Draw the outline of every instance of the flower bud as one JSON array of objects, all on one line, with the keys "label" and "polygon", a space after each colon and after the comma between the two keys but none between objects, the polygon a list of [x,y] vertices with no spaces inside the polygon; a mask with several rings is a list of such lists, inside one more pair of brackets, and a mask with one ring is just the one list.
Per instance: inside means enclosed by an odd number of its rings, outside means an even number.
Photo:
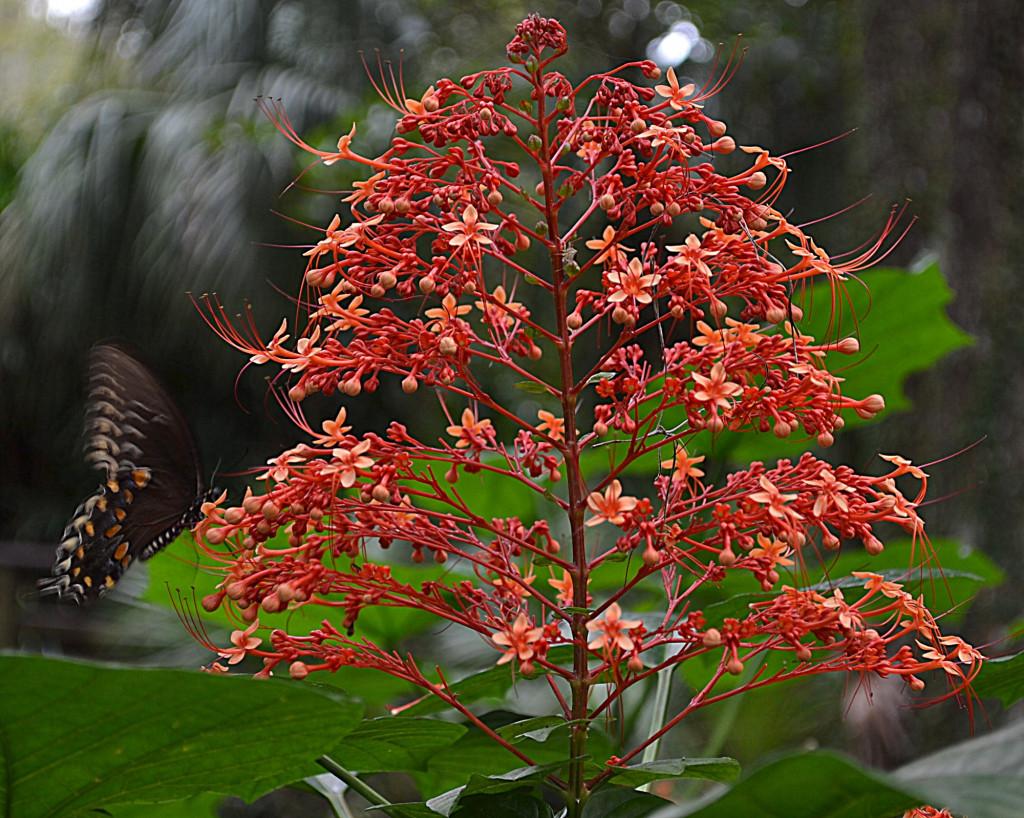
[{"label": "flower bud", "polygon": [[884,549],[884,544],[877,538],[870,534],[863,540],[864,544],[864,547],[869,555],[876,556],[882,553]]},{"label": "flower bud", "polygon": [[727,129],[726,124],[722,121],[708,119],[707,123],[709,131],[712,137],[717,139],[725,134]]},{"label": "flower bud", "polygon": [[726,546],[719,552],[717,560],[721,566],[730,567],[736,563],[737,557],[730,547]]},{"label": "flower bud", "polygon": [[418,388],[418,381],[414,375],[410,374],[402,380],[401,385],[402,389],[405,394],[412,394],[416,392]]},{"label": "flower bud", "polygon": [[435,280],[430,275],[420,279],[418,286],[420,290],[423,294],[428,295],[433,292],[436,286]]},{"label": "flower bud", "polygon": [[644,668],[644,664],[641,658],[637,654],[633,654],[628,661],[627,666],[630,672],[637,673],[641,672]]},{"label": "flower bud", "polygon": [[206,531],[205,536],[205,540],[211,545],[219,545],[223,543],[228,535],[228,528],[214,528]]},{"label": "flower bud", "polygon": [[599,437],[603,437],[608,434],[608,426],[604,423],[599,421],[594,424],[593,430],[595,434]]},{"label": "flower bud", "polygon": [[733,657],[726,665],[727,672],[733,675],[738,675],[742,673],[744,669],[744,663],[737,657]]},{"label": "flower bud", "polygon": [[827,431],[821,431],[817,436],[817,443],[824,448],[827,448],[833,445],[834,441],[833,435]]},{"label": "flower bud", "polygon": [[839,341],[836,346],[837,351],[843,354],[856,354],[860,348],[860,344],[858,339],[854,337],[848,337]]},{"label": "flower bud", "polygon": [[212,612],[218,609],[222,603],[225,596],[224,590],[219,592],[204,596],[201,602],[203,609],[208,612]]},{"label": "flower bud", "polygon": [[786,310],[781,307],[776,305],[773,305],[766,310],[765,315],[767,321],[772,324],[777,324],[783,322],[787,316]]},{"label": "flower bud", "polygon": [[307,665],[300,661],[294,661],[289,666],[289,673],[291,677],[296,680],[300,680],[304,679],[308,676],[309,672]]},{"label": "flower bud", "polygon": [[764,188],[767,183],[767,177],[763,172],[758,171],[751,174],[746,181],[746,186],[753,190],[758,190]]},{"label": "flower bud", "polygon": [[275,592],[264,597],[259,606],[268,613],[275,613],[281,610],[282,604],[280,599]]},{"label": "flower bud", "polygon": [[711,648],[720,646],[723,642],[721,634],[719,630],[715,628],[709,628],[704,634],[702,638],[702,642],[705,647]]},{"label": "flower bud", "polygon": [[615,206],[615,198],[609,193],[605,193],[598,199],[598,204],[601,209],[607,211],[611,209]]},{"label": "flower bud", "polygon": [[268,520],[274,521],[281,515],[281,509],[272,501],[268,501],[263,506],[261,510],[264,517]]},{"label": "flower bud", "polygon": [[362,387],[360,380],[356,377],[352,377],[342,383],[341,387],[343,392],[350,397],[354,397],[360,394]]},{"label": "flower bud", "polygon": [[295,588],[291,583],[285,582],[278,586],[276,590],[276,594],[282,603],[287,604],[295,598]]},{"label": "flower bud", "polygon": [[725,154],[731,153],[735,150],[736,146],[735,140],[730,136],[724,136],[712,142],[711,149],[715,152]]},{"label": "flower bud", "polygon": [[654,567],[658,565],[660,561],[660,553],[654,548],[652,544],[648,544],[642,555],[642,560],[645,565],[649,567]]},{"label": "flower bud", "polygon": [[449,336],[446,336],[440,340],[438,348],[441,354],[450,356],[456,352],[458,348],[457,344],[454,339]]},{"label": "flower bud", "polygon": [[873,394],[860,401],[858,405],[854,407],[857,414],[862,418],[869,419],[885,409],[885,400],[880,394]]},{"label": "flower bud", "polygon": [[724,301],[714,298],[713,298],[709,305],[709,311],[714,318],[719,321],[724,319],[728,312],[728,306]]}]

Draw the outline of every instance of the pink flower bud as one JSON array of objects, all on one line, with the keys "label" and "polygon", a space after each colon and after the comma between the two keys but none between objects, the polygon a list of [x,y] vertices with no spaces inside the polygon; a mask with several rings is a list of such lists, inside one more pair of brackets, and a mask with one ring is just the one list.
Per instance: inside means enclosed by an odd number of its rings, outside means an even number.
[{"label": "pink flower bud", "polygon": [[291,677],[296,680],[304,680],[309,674],[308,666],[304,663],[300,661],[294,661],[289,666],[289,673]]}]

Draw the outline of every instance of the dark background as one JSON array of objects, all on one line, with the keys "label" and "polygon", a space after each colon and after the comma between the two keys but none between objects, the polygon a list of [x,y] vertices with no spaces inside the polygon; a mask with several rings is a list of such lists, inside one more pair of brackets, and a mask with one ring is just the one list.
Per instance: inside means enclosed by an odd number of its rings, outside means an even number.
[{"label": "dark background", "polygon": [[[563,70],[575,77],[647,54],[665,36],[694,46],[677,72],[701,81],[713,72],[715,48],[731,49],[741,33],[746,59],[727,89],[707,106],[742,144],[759,144],[781,154],[856,130],[841,140],[790,159],[793,172],[782,205],[808,222],[867,199],[848,213],[812,228],[818,244],[835,251],[855,248],[875,233],[893,204],[908,201],[918,223],[886,262],[909,267],[935,256],[956,295],[950,316],[977,341],[911,381],[914,410],[838,438],[837,456],[860,467],[878,452],[898,451],[918,462],[934,461],[981,440],[980,446],[932,469],[935,504],[926,509],[929,531],[984,551],[1008,573],[1005,585],[982,594],[966,626],[970,639],[998,646],[1021,613],[1024,442],[1020,421],[1024,414],[1024,266],[1021,221],[1024,210],[1024,17],[1016,0],[770,1],[553,0],[542,7],[504,0],[441,2],[433,0],[241,0],[226,4],[184,0],[101,1],[68,18],[43,2],[1,1],[0,16],[0,388],[0,561],[8,567],[0,644],[24,644],[15,571],[24,579],[46,567],[67,515],[96,482],[80,458],[83,365],[90,344],[111,337],[132,343],[162,376],[191,419],[209,467],[232,472],[259,464],[295,442],[291,426],[267,400],[261,371],[234,380],[243,360],[207,330],[184,293],[218,292],[233,311],[251,300],[262,328],[270,332],[290,309],[280,293],[293,293],[304,263],[298,251],[270,246],[309,243],[315,234],[291,220],[326,223],[337,199],[287,188],[305,161],[264,119],[253,100],[259,94],[281,98],[296,127],[312,144],[329,145],[356,120],[365,150],[386,145],[395,117],[375,98],[358,53],[401,60],[411,97],[438,78],[501,63],[514,24],[531,9],[559,18],[569,31],[572,57]],[[391,405],[387,388],[349,406],[357,429],[409,410],[409,403]],[[910,750],[877,750],[862,752],[886,764],[901,760]]]}]

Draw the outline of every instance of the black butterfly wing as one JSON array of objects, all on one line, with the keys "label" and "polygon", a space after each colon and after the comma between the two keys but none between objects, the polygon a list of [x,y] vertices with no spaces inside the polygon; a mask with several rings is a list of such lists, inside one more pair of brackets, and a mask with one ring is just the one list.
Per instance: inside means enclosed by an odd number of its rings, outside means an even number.
[{"label": "black butterfly wing", "polygon": [[89,393],[86,420],[86,458],[104,472],[104,481],[96,492],[79,506],[64,532],[51,577],[41,583],[42,590],[80,601],[96,598],[112,587],[135,559],[147,559],[200,519],[199,506],[205,498],[200,461],[185,419],[168,394],[148,369],[121,346],[106,344],[92,349],[89,365]]}]

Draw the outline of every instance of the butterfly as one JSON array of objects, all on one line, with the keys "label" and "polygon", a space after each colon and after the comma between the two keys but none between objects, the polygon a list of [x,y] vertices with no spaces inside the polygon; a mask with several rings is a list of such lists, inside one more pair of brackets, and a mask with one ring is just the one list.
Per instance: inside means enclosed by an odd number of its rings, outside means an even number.
[{"label": "butterfly", "polygon": [[95,600],[112,588],[135,560],[147,560],[202,518],[201,505],[219,492],[205,487],[199,456],[184,416],[152,373],[121,345],[101,344],[91,349],[88,367],[88,398],[85,429],[86,460],[101,470],[105,478],[95,493],[79,505],[63,533],[50,577],[39,582],[40,592],[80,603]]}]

